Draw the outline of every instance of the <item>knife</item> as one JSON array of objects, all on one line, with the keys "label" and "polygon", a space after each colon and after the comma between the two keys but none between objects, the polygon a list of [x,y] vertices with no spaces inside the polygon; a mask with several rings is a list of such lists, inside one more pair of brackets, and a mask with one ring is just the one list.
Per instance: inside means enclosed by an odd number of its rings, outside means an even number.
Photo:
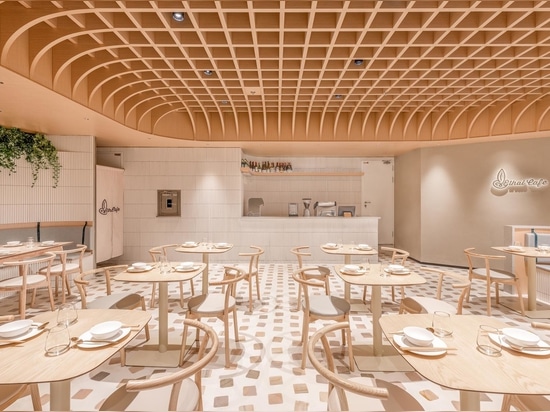
[{"label": "knife", "polygon": [[457,350],[457,348],[447,347],[435,347],[413,346],[409,347],[401,346],[400,345],[399,350],[405,351],[424,352],[437,352],[446,351]]}]

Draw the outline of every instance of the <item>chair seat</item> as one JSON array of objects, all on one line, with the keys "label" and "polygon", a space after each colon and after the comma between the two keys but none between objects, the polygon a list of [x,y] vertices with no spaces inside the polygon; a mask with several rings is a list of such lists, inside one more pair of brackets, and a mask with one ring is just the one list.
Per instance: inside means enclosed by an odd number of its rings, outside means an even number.
[{"label": "chair seat", "polygon": [[[417,296],[413,297],[405,297],[403,300],[403,304],[408,306],[407,303],[408,301],[412,300],[418,303],[423,309],[421,313],[433,313],[436,311],[443,311],[452,314],[456,314],[457,310],[456,306],[449,303],[445,301],[430,297],[420,297]],[[463,309],[461,314],[468,314],[469,312]]]},{"label": "chair seat", "polygon": [[310,297],[310,312],[315,315],[320,316],[342,316],[345,314],[350,312],[351,307],[349,303],[345,299],[337,297],[324,295],[314,295]]},{"label": "chair seat", "polygon": [[[510,281],[511,279],[515,279],[515,277],[512,273],[504,271],[502,271],[491,269],[490,272],[490,278],[496,280],[501,279],[506,281]],[[477,275],[482,277],[486,277],[486,269],[484,268],[477,268],[472,270],[472,272]]]},{"label": "chair seat", "polygon": [[119,293],[117,294],[113,294],[96,298],[92,301],[87,303],[87,309],[110,309],[125,308],[131,306],[136,306],[140,303],[141,295],[134,293]]},{"label": "chair seat", "polygon": [[[225,295],[220,293],[208,293],[210,294],[201,295],[190,298],[188,302],[188,307],[191,312],[204,314],[206,316],[210,315],[215,316],[225,310]],[[227,310],[231,310],[235,307],[236,301],[234,297],[230,296],[228,300],[228,305]]]},{"label": "chair seat", "polygon": [[[169,385],[155,389],[132,392],[128,392],[125,386],[121,386],[106,399],[99,409],[102,411],[152,411],[159,410],[159,403],[164,401],[170,398],[170,393],[173,385]],[[196,410],[200,395],[197,387],[193,379],[183,379],[178,400],[177,411],[192,411]],[[170,373],[162,373],[151,376],[155,379],[170,375]]]},{"label": "chair seat", "polygon": [[[390,411],[420,411],[424,409],[416,399],[402,388],[387,381],[365,377],[356,377],[348,379],[348,381],[388,389],[390,395],[389,399],[383,400],[357,394],[350,392],[346,392],[348,403],[349,411],[363,411],[367,410]],[[333,390],[328,400],[328,410],[340,410],[337,398],[337,391]]]},{"label": "chair seat", "polygon": [[[22,286],[23,281],[22,277],[17,277],[11,278],[1,281],[0,282],[0,287],[12,287],[16,288]],[[46,277],[42,275],[38,274],[31,275],[27,275],[27,286],[41,283],[45,281]]]},{"label": "chair seat", "polygon": [[[65,266],[65,272],[69,272],[79,270],[80,268],[79,264],[77,263],[67,263]],[[63,273],[63,266],[62,264],[52,265],[50,272],[52,274],[59,274]]]}]

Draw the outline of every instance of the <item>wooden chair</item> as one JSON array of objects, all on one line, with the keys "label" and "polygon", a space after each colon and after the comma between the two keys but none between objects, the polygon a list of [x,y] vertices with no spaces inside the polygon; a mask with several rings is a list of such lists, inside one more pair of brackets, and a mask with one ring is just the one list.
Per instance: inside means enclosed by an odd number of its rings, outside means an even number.
[{"label": "wooden chair", "polygon": [[[310,257],[309,246],[299,246],[291,249],[290,252],[296,256],[298,263],[298,269],[304,268],[304,257]],[[328,277],[325,271],[316,273],[312,270],[308,272],[308,277],[314,279],[322,280],[325,284],[325,290],[327,295],[331,294],[330,293],[330,271]],[[301,284],[298,284],[298,289],[296,310],[300,310],[300,305],[302,290]]]},{"label": "wooden chair", "polygon": [[[31,308],[35,305],[36,289],[45,286],[48,290],[50,302],[50,309],[53,311],[55,307],[50,278],[50,271],[52,263],[56,256],[55,253],[47,252],[37,257],[18,261],[6,261],[1,264],[7,267],[18,268],[18,275],[0,281],[0,291],[13,292],[19,292],[19,297],[20,315],[21,319],[25,319],[26,314],[26,295],[28,290],[32,290]],[[40,273],[33,273],[31,268],[37,266],[46,265]]]},{"label": "wooden chair", "polygon": [[[144,311],[146,311],[145,299],[141,295],[131,292],[125,292],[113,294],[111,286],[111,277],[127,269],[128,265],[116,265],[93,269],[80,273],[74,279],[81,298],[81,305],[82,309],[126,309],[130,310],[139,308]],[[87,296],[87,288],[91,286],[91,280],[97,279],[92,286],[100,287],[106,291],[104,295],[97,297],[93,301],[88,301]],[[121,359],[121,365],[124,366],[125,362],[126,347],[120,351]],[[149,341],[150,337],[149,326],[145,324],[145,341]]]},{"label": "wooden chair", "polygon": [[[149,249],[149,252],[153,262],[159,262],[160,257],[164,256],[168,257],[169,250],[172,250],[180,246],[179,244],[168,244],[159,246]],[[150,308],[154,308],[156,305],[156,289],[157,283],[153,283],[150,301]],[[180,305],[183,309],[184,305],[184,297],[183,282],[179,282],[180,292]],[[189,280],[190,288],[192,297],[195,294],[193,280]]]},{"label": "wooden chair", "polygon": [[[146,410],[193,411],[202,411],[203,407],[201,378],[204,368],[213,360],[219,346],[218,336],[212,328],[198,321],[190,319],[183,319],[184,328],[192,327],[204,333],[200,342],[196,360],[188,362],[175,372],[161,373],[147,378],[130,380],[121,386],[102,403],[99,410],[104,411],[142,411]],[[168,399],[168,405],[164,404]]]},{"label": "wooden chair", "polygon": [[[57,265],[54,263],[51,267],[50,272],[50,276],[55,278],[55,296],[58,297],[58,279],[61,283],[61,302],[65,304],[66,298],[66,294],[71,297],[71,290],[69,276],[83,272],[83,257],[87,247],[86,245],[78,244],[74,249],[66,249],[58,251],[52,251],[56,256]],[[46,268],[41,268],[38,273],[43,274]],[[67,258],[70,254],[71,259]]]},{"label": "wooden chair", "polygon": [[[495,291],[496,303],[499,304],[499,284],[507,284],[515,286],[518,294],[518,299],[522,315],[525,315],[523,296],[520,279],[510,272],[491,268],[491,262],[507,259],[505,256],[498,255],[482,254],[475,252],[475,248],[468,248],[464,250],[468,262],[469,278],[471,282],[475,278],[486,282],[487,309],[487,315],[491,316],[491,285],[495,283]],[[469,292],[467,298],[469,302]]]},{"label": "wooden chair", "polygon": [[265,252],[262,248],[258,246],[251,246],[249,247],[256,250],[253,252],[249,252],[239,253],[239,257],[249,257],[249,261],[248,264],[238,264],[234,266],[243,270],[245,274],[245,279],[248,283],[249,287],[249,312],[253,312],[252,289],[252,281],[254,277],[256,280],[256,291],[258,300],[261,301],[259,282],[259,257]]},{"label": "wooden chair", "polygon": [[[468,277],[449,271],[436,268],[422,267],[421,270],[438,274],[438,280],[436,292],[436,298],[421,296],[408,296],[403,298],[400,304],[399,313],[409,313],[413,314],[420,313],[433,313],[437,311],[441,311],[453,314],[463,314],[463,303],[465,298],[470,291],[471,283]],[[457,282],[452,284],[453,288],[461,290],[456,307],[450,303],[441,299],[443,283],[445,278],[451,278]]]},{"label": "wooden chair", "polygon": [[[33,410],[38,411],[42,410],[40,399],[39,389],[37,384],[12,384],[8,385],[0,385],[0,410],[4,410],[18,399],[24,396],[30,395],[33,406]],[[4,315],[0,317],[0,323],[9,322],[13,321],[16,318],[12,315]]]},{"label": "wooden chair", "polygon": [[[229,337],[229,315],[233,314],[234,331],[235,341],[239,341],[236,302],[234,295],[237,283],[245,278],[244,270],[237,267],[231,266],[225,266],[224,271],[224,278],[220,281],[213,281],[209,282],[209,286],[222,286],[223,293],[209,292],[196,296],[191,297],[187,304],[187,309],[186,318],[193,319],[200,319],[204,317],[214,317],[223,321],[224,325],[225,367],[228,368],[231,366],[230,360]],[[183,333],[184,340],[187,335],[187,328],[185,325]],[[180,359],[180,364],[184,360]]]},{"label": "wooden chair", "polygon": [[[366,377],[351,377],[347,378],[337,373],[329,339],[331,334],[340,330],[349,332],[349,322],[341,322],[325,326],[312,335],[307,345],[307,353],[311,363],[318,373],[328,381],[327,411],[358,411],[375,410],[398,411],[413,411],[424,410],[419,402],[402,388],[383,380]],[[325,358],[326,366],[318,359],[316,352],[322,353]],[[322,345],[319,352],[316,347],[320,340]]]},{"label": "wooden chair", "polygon": [[[295,270],[292,275],[294,280],[302,286],[304,297],[302,301],[303,321],[301,340],[300,342],[303,346],[301,368],[305,370],[307,355],[307,347],[309,332],[309,324],[318,320],[329,320],[349,322],[350,304],[344,299],[326,294],[325,283],[318,279],[310,278],[308,274],[310,271],[314,273],[324,272],[327,277],[330,273],[330,269],[322,266],[314,266]],[[354,362],[351,335],[349,328],[345,330],[342,328],[342,343],[346,345],[346,335],[347,335],[350,370],[354,371]],[[323,290],[325,294],[317,294],[311,293],[310,288],[319,288]]]},{"label": "wooden chair", "polygon": [[[405,266],[407,260],[410,254],[405,250],[389,247],[381,246],[380,251],[391,252],[390,264],[395,264]],[[395,301],[395,287],[392,286],[391,289],[392,301]],[[366,296],[367,288],[365,285],[363,292],[363,301],[366,301]],[[401,287],[401,293],[402,299],[405,295],[404,291],[404,287]]]}]

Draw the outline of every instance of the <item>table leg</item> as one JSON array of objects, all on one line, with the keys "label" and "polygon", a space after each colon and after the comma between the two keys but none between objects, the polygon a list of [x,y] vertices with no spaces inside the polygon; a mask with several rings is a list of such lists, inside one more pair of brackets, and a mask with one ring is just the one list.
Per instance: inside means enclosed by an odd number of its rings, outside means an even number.
[{"label": "table leg", "polygon": [[167,351],[168,347],[168,282],[159,282],[159,348],[159,352],[163,353]]},{"label": "table leg", "polygon": [[381,286],[372,286],[371,299],[372,324],[373,326],[373,354],[376,356],[382,356],[383,354],[382,332],[379,320],[381,316],[381,309],[382,305],[381,298]]},{"label": "table leg", "polygon": [[50,410],[55,411],[70,411],[70,380],[64,380],[62,381],[50,382]]},{"label": "table leg", "polygon": [[537,290],[536,267],[536,258],[532,257],[524,257],[525,265],[525,269],[527,277],[528,288],[527,292],[528,296],[527,301],[527,311],[535,311],[537,308],[536,294]]},{"label": "table leg", "polygon": [[206,266],[203,272],[202,273],[202,293],[204,294],[208,292],[209,281],[208,276],[209,278],[209,254],[207,253],[203,253],[203,262]]},{"label": "table leg", "polygon": [[480,411],[480,392],[475,392],[460,390],[460,410],[466,411]]}]

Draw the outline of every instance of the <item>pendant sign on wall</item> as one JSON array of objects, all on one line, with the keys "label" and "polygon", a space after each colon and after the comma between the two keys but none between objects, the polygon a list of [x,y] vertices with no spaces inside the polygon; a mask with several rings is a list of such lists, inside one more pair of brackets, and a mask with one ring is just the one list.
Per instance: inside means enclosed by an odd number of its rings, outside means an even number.
[{"label": "pendant sign on wall", "polygon": [[547,188],[549,184],[549,180],[541,177],[535,178],[530,177],[526,178],[509,178],[504,169],[500,169],[497,173],[495,178],[491,184],[491,192],[496,195],[501,196],[511,192],[518,192],[520,193],[529,191],[542,190]]}]

